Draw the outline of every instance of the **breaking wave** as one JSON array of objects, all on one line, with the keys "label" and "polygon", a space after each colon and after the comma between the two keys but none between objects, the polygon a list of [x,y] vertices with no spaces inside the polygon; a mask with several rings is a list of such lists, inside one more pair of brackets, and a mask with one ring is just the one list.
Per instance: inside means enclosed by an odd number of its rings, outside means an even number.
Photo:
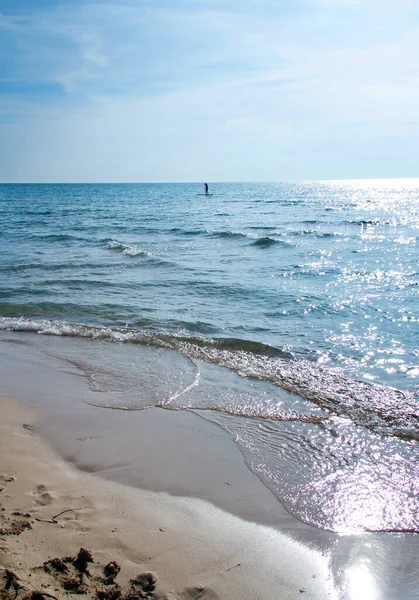
[{"label": "breaking wave", "polygon": [[149,252],[140,249],[134,245],[130,245],[120,242],[116,240],[111,240],[107,242],[107,248],[113,250],[120,252],[123,254],[134,257],[140,256],[141,257],[147,257],[150,255]]},{"label": "breaking wave", "polygon": [[[235,372],[242,377],[270,382],[290,393],[295,394],[336,415],[348,418],[358,425],[365,427],[380,435],[419,441],[419,407],[413,392],[403,391],[387,386],[349,379],[337,371],[321,367],[316,363],[303,358],[295,359],[280,350],[264,344],[235,338],[213,338],[195,337],[155,331],[114,328],[102,328],[56,321],[6,317],[0,317],[1,330],[26,331],[46,335],[66,336],[107,340],[115,342],[146,344],[178,351],[190,358],[217,364]],[[270,406],[269,411],[251,415],[272,419],[283,419]]]}]

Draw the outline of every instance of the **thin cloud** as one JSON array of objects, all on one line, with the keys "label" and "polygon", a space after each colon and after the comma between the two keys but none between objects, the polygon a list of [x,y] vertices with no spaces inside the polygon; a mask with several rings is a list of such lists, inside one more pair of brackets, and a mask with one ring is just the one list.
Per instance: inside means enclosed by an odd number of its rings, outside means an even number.
[{"label": "thin cloud", "polygon": [[[379,9],[375,0],[366,0],[362,3],[314,0],[297,2],[283,10],[277,2],[177,2],[170,4],[107,1],[59,5],[54,9],[0,16],[0,28],[7,33],[7,47],[12,65],[0,82],[10,92],[0,98],[0,178],[42,180],[160,180],[199,179],[203,170],[214,179],[248,179],[250,167],[253,180],[297,176],[317,177],[357,176],[369,166],[376,173],[385,147],[397,173],[406,174],[407,156],[419,131],[417,114],[419,70],[419,26],[414,7],[405,0],[406,10],[394,14],[385,0]],[[388,163],[382,163],[383,174],[388,174]]]}]

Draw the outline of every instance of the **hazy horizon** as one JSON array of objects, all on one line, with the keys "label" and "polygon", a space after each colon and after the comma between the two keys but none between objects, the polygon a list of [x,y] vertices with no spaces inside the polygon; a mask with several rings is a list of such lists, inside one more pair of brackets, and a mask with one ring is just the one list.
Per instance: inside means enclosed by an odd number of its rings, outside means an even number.
[{"label": "hazy horizon", "polygon": [[240,183],[247,184],[273,184],[304,183],[314,182],[319,183],[327,183],[331,182],[342,183],[347,182],[364,184],[369,182],[379,184],[394,182],[406,182],[406,184],[419,181],[419,177],[383,177],[381,178],[357,178],[335,179],[326,179],[288,180],[284,179],[280,180],[260,180],[212,181],[208,180],[175,181],[71,181],[22,181],[18,182],[14,181],[0,181],[0,185],[192,185],[203,186],[205,182],[210,185],[225,184],[236,184]]}]

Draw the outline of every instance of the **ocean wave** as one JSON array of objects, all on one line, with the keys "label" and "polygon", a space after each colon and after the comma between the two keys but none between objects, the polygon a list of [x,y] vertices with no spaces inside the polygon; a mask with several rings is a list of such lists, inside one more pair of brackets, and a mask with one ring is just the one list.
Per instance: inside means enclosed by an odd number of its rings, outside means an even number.
[{"label": "ocean wave", "polygon": [[[6,330],[35,332],[39,334],[101,339],[118,342],[147,344],[179,351],[189,357],[225,367],[246,378],[270,382],[290,393],[295,394],[330,412],[350,419],[355,423],[384,436],[394,436],[408,440],[419,440],[419,408],[413,393],[382,385],[353,380],[334,370],[321,367],[315,363],[303,358],[293,359],[278,349],[252,341],[230,338],[200,338],[152,331],[93,327],[48,320],[9,317],[0,317],[0,329]],[[274,418],[275,412],[261,415],[267,418]]]},{"label": "ocean wave", "polygon": [[44,216],[53,214],[53,210],[49,209],[42,210],[33,210],[27,209],[25,212],[26,215],[37,215]]},{"label": "ocean wave", "polygon": [[134,257],[146,257],[150,256],[150,253],[146,251],[140,249],[134,245],[125,244],[116,240],[109,240],[107,243],[107,248],[113,250],[120,252],[123,254]]},{"label": "ocean wave", "polygon": [[[302,199],[284,200],[279,201],[279,202],[281,205],[282,206],[292,206],[299,205],[303,203],[303,196],[300,198]],[[267,201],[267,203],[277,203],[278,201],[279,200],[269,200],[271,201]]]},{"label": "ocean wave", "polygon": [[[87,319],[94,318],[97,313],[94,307],[85,306],[81,306],[71,303],[58,303],[47,301],[37,302],[16,304],[0,303],[0,314],[5,316],[0,318],[0,329],[7,329],[19,331],[33,331],[39,333],[43,333],[48,328],[47,324],[56,323],[53,328],[58,331],[62,325],[65,330],[67,326],[64,322],[52,321],[52,319],[64,319],[67,317],[75,319]],[[119,315],[111,313],[111,308],[107,313],[113,317],[113,322],[115,322]],[[30,294],[43,296],[42,291],[38,292],[34,291]],[[22,314],[31,315],[30,318],[21,316]],[[12,320],[12,325],[7,324],[8,319]],[[76,326],[74,335],[78,335]],[[6,325],[4,325],[3,319],[6,318]],[[120,317],[120,322],[125,320]]]},{"label": "ocean wave", "polygon": [[24,263],[22,264],[15,264],[3,266],[0,266],[0,272],[5,273],[15,273],[22,271],[43,269],[44,267],[38,263]]},{"label": "ocean wave", "polygon": [[370,225],[374,226],[381,225],[386,225],[393,224],[393,221],[389,220],[373,219],[360,219],[358,220],[347,220],[343,221],[343,224],[348,225],[352,225],[361,226]]},{"label": "ocean wave", "polygon": [[336,232],[324,232],[317,229],[297,229],[293,231],[287,231],[287,235],[296,237],[303,236],[310,236],[321,239],[324,238],[330,238],[346,236],[348,235],[346,233]]},{"label": "ocean wave", "polygon": [[312,235],[317,232],[315,231],[317,230],[311,230],[303,229],[301,230],[297,230],[289,232],[287,232],[288,235],[297,236]]},{"label": "ocean wave", "polygon": [[51,242],[74,241],[87,241],[86,238],[76,236],[69,234],[33,234],[29,235],[30,239],[45,241]]},{"label": "ocean wave", "polygon": [[[92,288],[93,289],[102,288],[107,290],[112,288],[117,289],[119,288],[119,284],[112,284],[107,281],[102,279],[83,278],[66,278],[64,279],[52,279],[46,280],[39,284],[40,288],[39,292],[40,294],[45,293],[42,291],[42,287],[66,286],[66,288],[70,289],[74,286],[78,288],[82,287],[86,289]],[[18,289],[15,294],[18,295]],[[126,287],[130,287],[128,284]],[[33,292],[31,289],[31,295]]]},{"label": "ocean wave", "polygon": [[185,230],[183,229],[178,227],[176,228],[172,228],[169,233],[174,233],[179,235],[190,236],[194,236],[207,235],[209,231],[202,229]]},{"label": "ocean wave", "polygon": [[256,419],[266,419],[272,421],[283,422],[321,424],[329,419],[329,415],[317,415],[309,413],[304,413],[293,410],[281,410],[276,406],[260,405],[254,406],[222,406],[210,406],[205,408],[194,408],[200,411],[209,410],[234,417],[240,417]]},{"label": "ocean wave", "polygon": [[264,236],[255,240],[251,245],[260,248],[267,248],[278,245],[287,246],[291,245],[281,240],[277,240],[268,236]]},{"label": "ocean wave", "polygon": [[318,232],[316,233],[315,233],[314,237],[319,238],[328,238],[341,237],[346,236],[346,234],[337,232]]},{"label": "ocean wave", "polygon": [[248,236],[244,233],[235,231],[227,230],[215,231],[211,231],[204,229],[185,230],[181,228],[177,227],[171,229],[169,233],[174,233],[178,235],[187,236],[208,236],[212,238],[245,238]]},{"label": "ocean wave", "polygon": [[[91,263],[87,262],[82,264],[82,265],[78,262],[69,262],[65,263],[48,264],[48,271],[54,271],[71,270],[78,269],[82,266],[85,269],[103,269],[104,267],[103,262]],[[40,270],[44,272],[45,266],[39,263],[22,263],[20,264],[15,264],[4,266],[0,266],[0,272],[7,273],[22,272],[34,270],[39,271]]]},{"label": "ocean wave", "polygon": [[234,239],[239,238],[247,238],[246,234],[240,232],[225,230],[226,231],[221,231],[210,233],[211,237],[220,238]]},{"label": "ocean wave", "polygon": [[271,226],[249,226],[245,228],[251,230],[264,231],[274,231],[278,228]]}]

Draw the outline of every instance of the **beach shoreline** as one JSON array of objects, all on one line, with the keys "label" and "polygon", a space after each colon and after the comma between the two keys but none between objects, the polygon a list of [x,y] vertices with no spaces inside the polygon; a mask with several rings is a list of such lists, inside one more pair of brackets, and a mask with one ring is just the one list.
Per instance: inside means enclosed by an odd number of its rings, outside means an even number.
[{"label": "beach shoreline", "polygon": [[[0,401],[1,473],[6,484],[0,496],[6,518],[13,519],[12,512],[30,513],[33,518],[48,519],[66,510],[56,523],[32,522],[33,528],[17,536],[7,535],[0,563],[26,578],[31,570],[54,557],[75,556],[82,546],[94,554],[96,578],[110,560],[122,565],[120,580],[125,587],[139,572],[152,571],[158,574],[163,597],[174,598],[272,599],[304,597],[318,599],[358,600],[361,588],[367,600],[409,600],[416,597],[418,536],[398,534],[339,535],[309,526],[292,517],[274,496],[247,467],[242,456],[224,430],[189,411],[174,411],[155,408],[139,411],[109,410],[89,404],[98,398],[79,369],[49,352],[46,357],[31,340],[42,341],[42,336],[5,332],[1,333],[0,396],[9,398]],[[43,493],[51,502],[39,503]]]},{"label": "beach shoreline", "polygon": [[[280,591],[282,598],[293,598],[303,590],[312,598],[332,598],[333,586],[329,578],[326,560],[283,535],[268,528],[244,522],[202,501],[188,498],[174,498],[166,494],[143,491],[101,479],[94,475],[80,472],[60,459],[34,431],[38,411],[21,405],[15,400],[2,398],[0,434],[2,527],[0,561],[4,574],[6,569],[15,573],[22,585],[21,597],[30,590],[40,589],[59,597],[67,597],[71,593],[62,589],[58,580],[41,568],[46,561],[71,556],[76,557],[81,547],[91,552],[95,561],[90,568],[89,588],[84,595],[95,598],[99,587],[103,587],[103,568],[113,560],[122,567],[118,579],[122,588],[130,589],[130,581],[143,572],[156,572],[158,579],[153,598],[277,598]],[[16,524],[23,523],[20,535],[10,533]]]},{"label": "beach shoreline", "polygon": [[35,334],[0,332],[1,350],[0,374],[3,382],[2,395],[16,397],[26,405],[39,408],[40,414],[36,426],[37,433],[43,436],[60,456],[81,471],[97,474],[102,478],[149,491],[167,493],[179,497],[193,497],[209,501],[219,508],[244,519],[273,527],[278,523],[287,524],[289,530],[299,530],[306,527],[286,511],[274,495],[247,466],[241,453],[225,430],[193,411],[166,410],[160,407],[151,406],[145,410],[111,410],[99,404],[107,402],[108,394],[91,390],[91,383],[81,370],[60,357],[39,350],[39,343],[50,341],[65,344],[73,341],[58,338],[45,340]]}]

